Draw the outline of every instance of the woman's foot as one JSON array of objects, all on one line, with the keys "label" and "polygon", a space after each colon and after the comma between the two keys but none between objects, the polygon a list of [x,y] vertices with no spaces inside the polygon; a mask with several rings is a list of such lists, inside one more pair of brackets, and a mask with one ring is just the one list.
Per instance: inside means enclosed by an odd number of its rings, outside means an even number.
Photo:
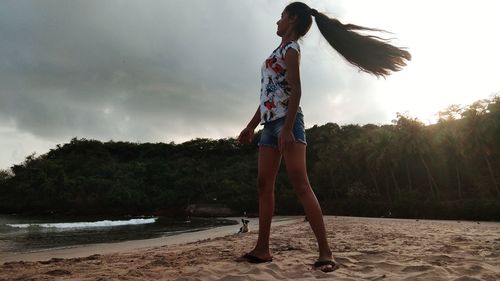
[{"label": "woman's foot", "polygon": [[329,260],[319,260],[314,263],[314,267],[317,269],[319,269],[324,272],[331,272],[339,268],[339,267],[338,263],[331,259]]},{"label": "woman's foot", "polygon": [[334,261],[333,256],[331,251],[326,251],[328,252],[320,253],[318,260],[314,263],[314,267],[323,271],[324,272],[330,272],[335,270],[339,267],[337,262]]},{"label": "woman's foot", "polygon": [[272,258],[268,259],[262,259],[252,255],[248,253],[247,253],[242,256],[237,258],[235,261],[240,262],[247,262],[256,264],[260,263],[264,263],[271,262],[272,260]]},{"label": "woman's foot", "polygon": [[272,256],[270,252],[271,251],[258,251],[254,249],[254,250],[251,251],[236,259],[236,261],[246,261],[252,263],[259,263],[268,262],[272,261]]},{"label": "woman's foot", "polygon": [[318,261],[332,260],[333,259],[333,255],[331,251],[329,250],[325,252],[320,252],[318,259]]}]

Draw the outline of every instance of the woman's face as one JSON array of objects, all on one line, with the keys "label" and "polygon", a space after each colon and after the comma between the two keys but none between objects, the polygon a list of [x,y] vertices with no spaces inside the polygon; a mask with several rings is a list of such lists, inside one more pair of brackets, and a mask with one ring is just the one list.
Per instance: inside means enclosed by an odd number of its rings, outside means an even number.
[{"label": "woman's face", "polygon": [[276,32],[278,36],[283,37],[292,27],[293,29],[293,20],[291,19],[286,11],[284,11],[281,13],[281,17],[276,23],[278,27],[277,28],[277,32]]}]

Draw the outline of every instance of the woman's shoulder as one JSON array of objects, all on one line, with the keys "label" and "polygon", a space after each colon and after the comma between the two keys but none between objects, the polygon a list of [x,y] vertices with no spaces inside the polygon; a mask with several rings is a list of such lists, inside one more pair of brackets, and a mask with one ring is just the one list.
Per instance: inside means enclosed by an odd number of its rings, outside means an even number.
[{"label": "woman's shoulder", "polygon": [[299,53],[300,53],[300,46],[297,41],[289,41],[285,43],[284,43],[281,48],[281,53],[282,57],[284,57],[287,51],[291,48],[295,50]]},{"label": "woman's shoulder", "polygon": [[292,48],[300,50],[300,46],[298,42],[293,40],[287,42],[283,44],[282,44],[281,48],[283,49],[287,49]]}]

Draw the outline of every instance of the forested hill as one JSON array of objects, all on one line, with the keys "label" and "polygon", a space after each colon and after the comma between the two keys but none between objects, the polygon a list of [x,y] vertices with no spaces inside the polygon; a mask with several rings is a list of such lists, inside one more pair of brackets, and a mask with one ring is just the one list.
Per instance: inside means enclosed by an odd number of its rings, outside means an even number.
[{"label": "forested hill", "polygon": [[[500,98],[498,95],[465,107],[451,106],[440,114],[440,122],[427,127],[416,119],[401,114],[389,125],[339,125],[331,123],[307,129],[309,178],[325,214],[371,216],[500,220]],[[157,214],[176,215],[183,214],[189,204],[216,204],[229,207],[237,215],[258,212],[258,195],[256,186],[258,133],[252,145],[239,145],[235,139],[197,139],[180,144],[111,142],[75,138],[40,156],[31,155],[22,163],[0,172],[0,213],[54,213],[78,215],[93,214]],[[295,196],[282,166],[276,185],[276,214],[303,214],[303,209]]]}]

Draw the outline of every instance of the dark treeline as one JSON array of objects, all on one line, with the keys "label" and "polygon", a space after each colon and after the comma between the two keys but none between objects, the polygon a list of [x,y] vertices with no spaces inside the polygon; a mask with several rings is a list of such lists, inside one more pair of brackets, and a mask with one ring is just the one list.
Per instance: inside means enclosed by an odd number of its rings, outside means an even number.
[{"label": "dark treeline", "polygon": [[[308,152],[308,169],[311,182],[325,214],[422,218],[500,220],[500,94],[489,99],[481,100],[464,107],[454,105],[439,113],[440,120],[437,124],[426,126],[416,119],[400,113],[391,125],[339,125],[332,123],[307,129]],[[109,142],[74,138],[68,144],[60,145],[41,156],[29,155],[23,163],[0,172],[0,213],[52,213],[77,215],[94,214],[152,214],[181,215],[189,204],[207,203],[228,206],[237,214],[258,212],[258,195],[256,187],[258,134],[251,145],[239,145],[235,139],[197,139],[180,144],[151,143]],[[303,210],[288,181],[285,169],[281,168],[276,185],[276,214],[302,214]]]}]

